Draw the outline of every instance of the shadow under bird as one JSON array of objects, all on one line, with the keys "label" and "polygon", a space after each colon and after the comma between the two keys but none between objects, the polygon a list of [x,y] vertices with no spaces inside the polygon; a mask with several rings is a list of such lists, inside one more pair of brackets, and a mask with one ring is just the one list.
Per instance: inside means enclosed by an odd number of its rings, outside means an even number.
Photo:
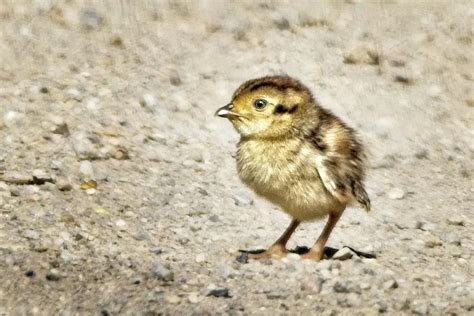
[{"label": "shadow under bird", "polygon": [[240,179],[258,195],[277,205],[292,218],[290,225],[277,241],[268,249],[261,253],[250,254],[250,258],[282,258],[288,253],[286,245],[292,234],[301,222],[320,219],[327,216],[328,220],[314,246],[301,258],[319,260],[323,258],[325,245],[333,229],[347,206],[351,204],[357,204],[370,211],[370,201],[363,183],[365,175],[365,157],[363,147],[354,130],[348,126],[328,110],[320,106],[308,88],[299,81],[288,76],[268,76],[247,81],[235,91],[229,104],[217,110],[216,115],[229,119],[241,137],[237,147],[237,168]]}]

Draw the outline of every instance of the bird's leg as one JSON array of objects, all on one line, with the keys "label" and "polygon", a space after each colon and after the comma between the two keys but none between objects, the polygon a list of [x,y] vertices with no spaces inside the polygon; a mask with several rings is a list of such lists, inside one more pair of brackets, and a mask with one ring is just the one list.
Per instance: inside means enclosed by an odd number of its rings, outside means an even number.
[{"label": "bird's leg", "polygon": [[270,248],[261,253],[255,254],[249,254],[249,257],[254,259],[277,258],[281,258],[286,256],[288,252],[286,245],[291,236],[300,223],[300,222],[294,218],[286,230]]},{"label": "bird's leg", "polygon": [[325,226],[321,234],[316,242],[309,252],[303,255],[301,259],[307,259],[319,261],[323,258],[324,254],[324,249],[326,244],[333,229],[340,218],[342,214],[342,212],[338,213],[331,213]]}]

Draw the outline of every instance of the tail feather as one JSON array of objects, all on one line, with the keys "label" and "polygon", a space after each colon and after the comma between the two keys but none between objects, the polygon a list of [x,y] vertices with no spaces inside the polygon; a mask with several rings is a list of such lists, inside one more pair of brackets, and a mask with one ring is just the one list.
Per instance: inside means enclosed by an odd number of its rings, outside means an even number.
[{"label": "tail feather", "polygon": [[363,206],[366,211],[369,212],[371,208],[371,204],[370,199],[362,183],[358,181],[357,181],[353,184],[352,188],[352,192],[357,202]]}]

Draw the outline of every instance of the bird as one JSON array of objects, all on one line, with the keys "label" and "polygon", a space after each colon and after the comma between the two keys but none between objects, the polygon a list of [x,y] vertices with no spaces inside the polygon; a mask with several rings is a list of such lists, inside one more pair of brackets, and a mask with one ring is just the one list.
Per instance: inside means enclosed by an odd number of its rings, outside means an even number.
[{"label": "bird", "polygon": [[240,136],[237,146],[236,158],[237,172],[240,180],[257,194],[277,206],[292,218],[288,227],[272,246],[263,252],[250,254],[250,259],[284,258],[289,252],[286,246],[292,234],[301,223],[324,219],[327,216],[327,221],[316,242],[301,258],[318,261],[324,258],[324,248],[334,228],[347,206],[360,206],[368,212],[371,208],[370,199],[364,185],[366,170],[366,153],[357,132],[329,110],[320,105],[308,87],[295,78],[285,75],[272,75],[249,80],[241,84],[232,95],[231,102],[215,111],[215,115],[229,120]]}]

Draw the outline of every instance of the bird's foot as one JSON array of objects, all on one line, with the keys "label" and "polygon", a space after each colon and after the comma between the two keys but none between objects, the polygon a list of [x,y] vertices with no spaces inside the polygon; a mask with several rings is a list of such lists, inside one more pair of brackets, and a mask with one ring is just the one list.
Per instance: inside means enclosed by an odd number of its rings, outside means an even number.
[{"label": "bird's foot", "polygon": [[306,259],[307,260],[319,261],[323,259],[324,255],[324,250],[322,249],[311,249],[305,254],[301,255],[301,259],[304,260]]},{"label": "bird's foot", "polygon": [[273,245],[268,249],[262,252],[258,253],[248,253],[248,258],[251,259],[261,260],[264,259],[280,259],[286,257],[289,251],[283,246],[281,245]]}]

